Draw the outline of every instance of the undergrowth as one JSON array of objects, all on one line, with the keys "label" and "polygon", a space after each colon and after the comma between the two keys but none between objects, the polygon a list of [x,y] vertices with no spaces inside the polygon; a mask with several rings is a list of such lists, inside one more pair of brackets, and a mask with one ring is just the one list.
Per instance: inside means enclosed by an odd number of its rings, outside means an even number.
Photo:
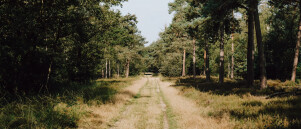
[{"label": "undergrowth", "polygon": [[132,82],[136,78],[130,78],[128,79],[100,79],[95,82],[88,85],[81,85],[76,83],[54,90],[49,93],[45,94],[31,95],[18,94],[14,95],[5,94],[5,92],[1,90],[0,103],[0,129],[11,128],[76,128],[79,118],[88,113],[85,109],[87,106],[104,104],[105,103],[110,103],[114,101],[114,95],[121,89],[128,85],[128,83]]}]

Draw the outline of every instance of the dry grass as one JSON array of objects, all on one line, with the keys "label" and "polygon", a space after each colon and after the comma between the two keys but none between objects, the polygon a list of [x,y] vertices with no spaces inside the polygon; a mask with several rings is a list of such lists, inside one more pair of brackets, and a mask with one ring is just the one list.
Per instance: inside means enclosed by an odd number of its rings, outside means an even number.
[{"label": "dry grass", "polygon": [[[245,88],[244,82],[228,81],[223,85],[217,84],[214,80],[209,83],[204,82],[204,78],[198,78],[197,83],[195,83],[189,78],[168,78],[175,81],[177,85],[173,85],[181,92],[177,93],[166,93],[169,94],[179,94],[188,98],[195,105],[190,105],[179,99],[171,100],[176,97],[170,97],[170,101],[179,101],[185,105],[189,105],[184,107],[189,109],[192,113],[181,113],[184,114],[192,114],[187,116],[183,119],[197,119],[199,115],[202,117],[192,123],[188,123],[188,125],[197,125],[194,127],[203,128],[268,128],[301,128],[301,96],[287,96],[270,99],[265,99],[266,96],[272,93],[282,91],[291,91],[299,87],[285,87],[275,88],[279,85],[270,86],[267,90],[261,90],[258,88]],[[174,107],[180,107],[176,110],[182,111],[181,110],[185,111],[185,109],[180,109],[181,105],[174,105]],[[269,81],[270,85],[271,81]]]},{"label": "dry grass", "polygon": [[88,107],[87,109],[90,113],[79,121],[79,128],[92,128],[90,129],[106,128],[111,122],[111,120],[118,116],[123,105],[129,101],[137,94],[141,86],[146,82],[146,78],[143,78],[136,81],[132,82],[133,85],[130,86],[120,90],[115,95],[109,103],[104,104],[100,105],[96,105]]}]

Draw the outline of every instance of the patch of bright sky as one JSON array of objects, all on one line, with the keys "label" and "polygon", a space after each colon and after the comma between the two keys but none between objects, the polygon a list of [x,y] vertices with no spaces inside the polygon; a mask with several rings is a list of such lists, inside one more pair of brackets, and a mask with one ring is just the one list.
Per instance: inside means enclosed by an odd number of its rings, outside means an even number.
[{"label": "patch of bright sky", "polygon": [[168,9],[169,11],[168,4],[169,3],[174,1],[172,0],[128,0],[128,2],[124,2],[122,8],[120,7],[114,7],[114,9],[118,9],[121,11],[122,15],[125,15],[129,13],[132,14],[136,15],[138,22],[137,26],[139,30],[140,30],[143,37],[145,37],[147,42],[146,46],[150,45],[153,42],[159,39],[159,33],[163,31],[165,27],[166,26],[167,26],[172,22],[173,14],[169,14]]}]

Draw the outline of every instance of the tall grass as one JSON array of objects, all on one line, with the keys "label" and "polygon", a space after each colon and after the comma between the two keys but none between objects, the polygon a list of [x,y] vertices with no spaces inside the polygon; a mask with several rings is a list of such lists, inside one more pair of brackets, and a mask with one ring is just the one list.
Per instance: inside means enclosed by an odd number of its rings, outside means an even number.
[{"label": "tall grass", "polygon": [[10,96],[1,91],[0,102],[0,129],[11,128],[76,128],[79,119],[88,112],[84,109],[88,106],[93,105],[97,105],[105,103],[109,103],[113,101],[113,97],[118,91],[120,89],[126,86],[136,78],[131,78],[129,79],[102,79],[88,85],[82,85],[74,83],[68,86],[67,86],[53,90],[48,94],[30,95],[16,95]]}]

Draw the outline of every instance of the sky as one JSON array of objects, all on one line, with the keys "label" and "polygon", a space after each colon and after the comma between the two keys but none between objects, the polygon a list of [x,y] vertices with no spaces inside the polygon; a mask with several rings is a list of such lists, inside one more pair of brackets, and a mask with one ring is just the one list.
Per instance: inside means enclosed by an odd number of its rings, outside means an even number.
[{"label": "sky", "polygon": [[147,42],[146,46],[150,45],[150,44],[158,39],[159,39],[159,33],[163,31],[165,27],[166,26],[167,26],[171,23],[173,16],[172,14],[169,14],[168,9],[168,3],[174,1],[172,0],[128,0],[128,2],[124,2],[122,8],[118,7],[116,8],[121,11],[122,15],[125,15],[129,13],[132,14],[136,15],[138,22],[137,26],[139,30],[140,30],[143,37],[145,37]]}]

